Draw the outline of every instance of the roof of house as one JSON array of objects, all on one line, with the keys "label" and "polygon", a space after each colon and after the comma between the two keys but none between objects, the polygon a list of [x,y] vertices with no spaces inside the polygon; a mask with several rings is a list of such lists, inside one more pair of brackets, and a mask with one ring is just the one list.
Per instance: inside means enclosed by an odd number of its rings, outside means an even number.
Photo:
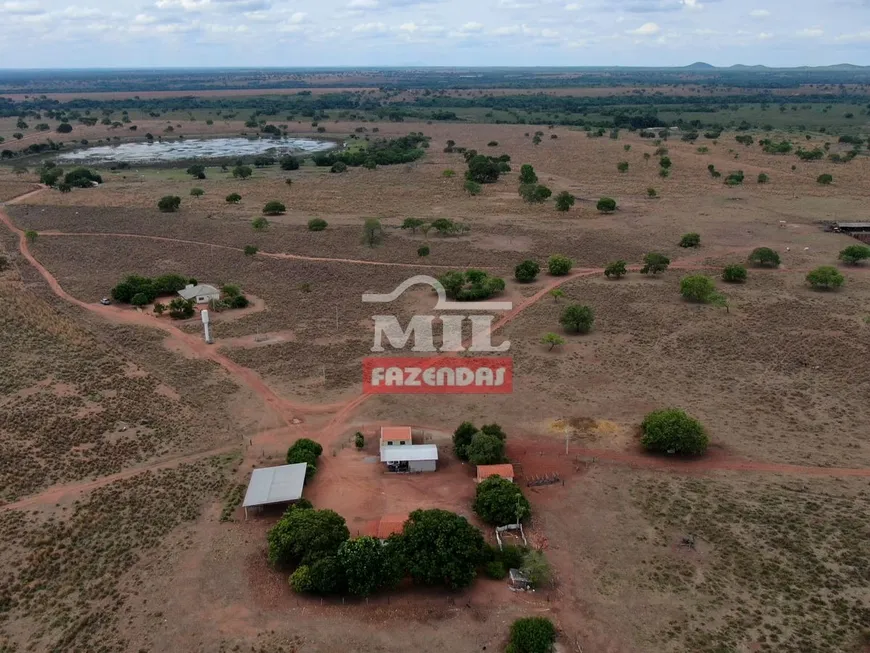
[{"label": "roof of house", "polygon": [[408,514],[393,514],[383,516],[377,523],[376,537],[379,539],[386,539],[391,535],[403,532],[403,527],[409,516]]},{"label": "roof of house", "polygon": [[189,284],[185,287],[177,292],[184,299],[191,299],[198,296],[218,294],[219,296],[219,290],[213,286],[206,284],[201,284],[195,285]]},{"label": "roof of house", "polygon": [[244,507],[272,504],[297,500],[301,498],[307,466],[306,462],[267,468],[255,469],[252,474],[243,503]]},{"label": "roof of house", "polygon": [[412,440],[411,427],[394,427],[381,427],[381,442],[385,441],[400,440]]},{"label": "roof of house", "polygon": [[860,229],[865,228],[870,228],[870,222],[837,222],[836,225],[840,228],[856,228]]},{"label": "roof of house", "polygon": [[497,464],[493,465],[477,465],[477,479],[482,480],[492,476],[497,475],[507,479],[513,479],[514,475],[514,469],[512,464]]},{"label": "roof of house", "polygon": [[437,446],[432,444],[424,444],[420,445],[405,445],[381,446],[380,453],[381,462],[400,462],[419,461],[438,460],[438,454]]}]

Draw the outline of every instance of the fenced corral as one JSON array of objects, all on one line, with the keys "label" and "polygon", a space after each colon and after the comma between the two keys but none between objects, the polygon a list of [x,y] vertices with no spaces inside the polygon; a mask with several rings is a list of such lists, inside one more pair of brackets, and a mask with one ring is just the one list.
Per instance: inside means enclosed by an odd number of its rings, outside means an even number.
[{"label": "fenced corral", "polygon": [[553,485],[563,483],[562,479],[558,473],[553,472],[548,474],[536,475],[526,480],[527,487],[535,487]]}]

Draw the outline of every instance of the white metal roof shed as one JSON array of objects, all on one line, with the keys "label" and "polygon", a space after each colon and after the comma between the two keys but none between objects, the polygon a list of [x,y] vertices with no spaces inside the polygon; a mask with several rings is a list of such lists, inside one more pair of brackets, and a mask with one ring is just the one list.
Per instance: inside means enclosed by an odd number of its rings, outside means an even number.
[{"label": "white metal roof shed", "polygon": [[394,462],[401,462],[438,460],[438,453],[437,446],[433,444],[424,444],[422,445],[397,445],[381,447],[381,462],[389,463]]},{"label": "white metal roof shed", "polygon": [[306,462],[253,470],[243,503],[246,515],[248,507],[293,501],[301,499],[307,466]]}]

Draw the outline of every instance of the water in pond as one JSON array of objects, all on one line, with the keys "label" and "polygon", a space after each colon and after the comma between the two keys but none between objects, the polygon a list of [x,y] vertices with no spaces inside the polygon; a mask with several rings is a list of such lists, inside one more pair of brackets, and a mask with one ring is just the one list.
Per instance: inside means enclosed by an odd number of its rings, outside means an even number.
[{"label": "water in pond", "polygon": [[289,153],[312,153],[335,148],[337,144],[331,141],[295,138],[269,139],[236,138],[187,139],[170,141],[138,142],[93,147],[61,153],[56,157],[56,161],[89,164],[127,162],[132,164],[159,163],[197,159],[217,159],[235,157],[252,156],[269,152],[278,155]]}]

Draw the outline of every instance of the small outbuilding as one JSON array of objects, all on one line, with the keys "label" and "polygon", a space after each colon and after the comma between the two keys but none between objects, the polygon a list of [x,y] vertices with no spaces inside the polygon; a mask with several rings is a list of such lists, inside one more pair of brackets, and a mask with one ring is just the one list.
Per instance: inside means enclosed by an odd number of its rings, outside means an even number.
[{"label": "small outbuilding", "polygon": [[298,501],[302,496],[307,466],[306,462],[274,467],[255,469],[252,474],[243,503],[246,519],[248,507],[260,507],[266,505]]},{"label": "small outbuilding", "polygon": [[410,445],[382,446],[380,452],[381,462],[387,465],[388,471],[397,473],[422,472],[431,472],[436,471],[438,456],[437,446],[433,444],[424,444],[420,445]]},{"label": "small outbuilding", "polygon": [[185,300],[193,300],[198,304],[205,304],[214,301],[220,300],[220,291],[213,286],[206,284],[200,284],[196,285],[188,284],[184,288],[178,291],[178,295]]},{"label": "small outbuilding", "polygon": [[497,464],[493,465],[477,465],[477,475],[475,481],[478,483],[492,476],[500,476],[512,482],[514,481],[514,469],[512,464]]},{"label": "small outbuilding", "polygon": [[394,446],[409,445],[413,444],[411,427],[381,427],[380,440],[380,446]]}]

